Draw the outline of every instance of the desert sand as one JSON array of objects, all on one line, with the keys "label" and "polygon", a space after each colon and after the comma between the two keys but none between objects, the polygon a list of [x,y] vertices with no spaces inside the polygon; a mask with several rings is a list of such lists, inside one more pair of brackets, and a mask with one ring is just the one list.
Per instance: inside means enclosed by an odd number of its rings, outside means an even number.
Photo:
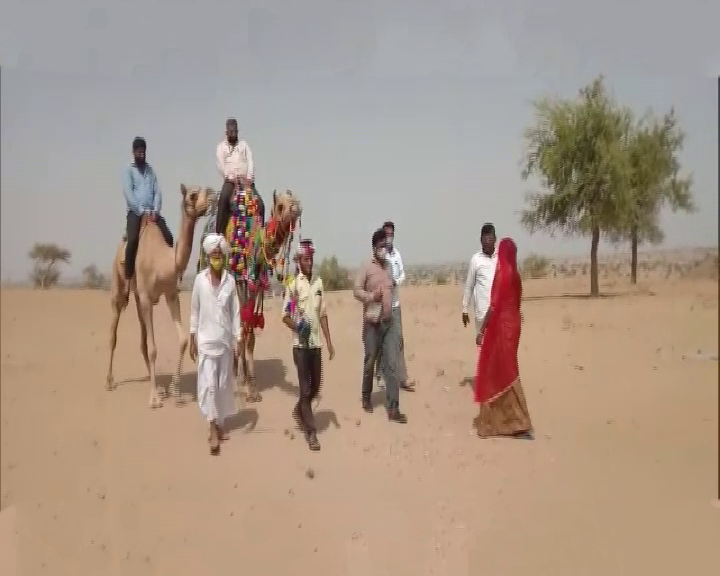
[{"label": "desert sand", "polygon": [[[107,292],[74,290],[2,290],[2,330],[0,574],[10,576],[15,561],[20,575],[114,575],[225,574],[315,576],[417,576],[432,575],[552,576],[720,574],[720,509],[714,505],[718,496],[718,282],[709,280],[652,281],[632,290],[623,281],[603,282],[604,298],[587,300],[588,278],[526,281],[520,371],[536,431],[536,440],[479,440],[470,427],[477,410],[470,393],[476,358],[473,332],[460,324],[460,285],[406,287],[402,293],[407,362],[418,391],[402,393],[401,403],[410,420],[406,426],[389,423],[381,409],[368,416],[360,408],[361,349],[358,305],[347,292],[330,294],[328,307],[337,356],[327,367],[317,414],[322,452],[310,453],[290,417],[297,390],[288,332],[280,324],[278,299],[267,304],[267,327],[257,340],[257,374],[264,401],[242,407],[219,457],[208,455],[205,425],[194,402],[178,408],[171,400],[156,412],[147,408],[149,390],[139,349],[137,317],[132,302],[121,319],[115,375],[120,385],[113,393],[105,390],[110,303]],[[171,373],[178,343],[163,302],[155,310],[159,373]],[[189,399],[194,387],[193,364],[186,358],[181,388]],[[183,294],[186,323],[189,294]]]}]

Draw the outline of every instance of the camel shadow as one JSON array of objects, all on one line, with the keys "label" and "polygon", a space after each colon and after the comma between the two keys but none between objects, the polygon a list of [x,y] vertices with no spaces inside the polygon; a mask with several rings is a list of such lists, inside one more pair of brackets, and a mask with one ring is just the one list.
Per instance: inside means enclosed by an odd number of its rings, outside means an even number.
[{"label": "camel shadow", "polygon": [[[197,374],[194,370],[193,372],[186,372],[181,374],[178,381],[178,393],[180,398],[186,401],[188,396],[190,396],[192,402],[197,402],[197,388],[196,384]],[[158,374],[156,377],[158,387],[162,390],[166,390],[171,393],[170,387],[173,374]]]}]

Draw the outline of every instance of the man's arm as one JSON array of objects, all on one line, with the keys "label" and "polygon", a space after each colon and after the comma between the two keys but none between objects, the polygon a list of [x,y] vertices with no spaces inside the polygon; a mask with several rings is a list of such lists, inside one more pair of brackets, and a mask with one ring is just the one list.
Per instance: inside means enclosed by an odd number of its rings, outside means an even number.
[{"label": "man's arm", "polygon": [[462,314],[467,314],[469,305],[470,298],[472,294],[476,278],[477,268],[475,256],[471,257],[468,269],[468,273],[463,294],[462,309]]},{"label": "man's arm", "polygon": [[363,303],[367,304],[373,299],[371,294],[365,290],[366,283],[367,277],[367,270],[364,266],[356,277],[354,287],[353,294],[354,298]]},{"label": "man's arm", "polygon": [[400,252],[395,247],[397,266],[398,266],[397,275],[394,279],[395,284],[399,286],[405,281],[406,277],[402,258]]},{"label": "man's arm", "polygon": [[161,210],[162,206],[162,196],[157,177],[157,176],[153,168],[152,178],[153,200],[153,212],[159,214]]},{"label": "man's arm", "polygon": [[245,151],[247,162],[247,177],[250,181],[254,181],[254,161],[252,152],[250,146],[245,141]]},{"label": "man's arm", "polygon": [[295,284],[295,279],[286,286],[283,300],[282,311],[282,321],[293,332],[297,330],[297,326],[291,315],[292,295]]},{"label": "man's arm", "polygon": [[326,342],[327,343],[330,359],[331,361],[334,357],[335,352],[331,337],[327,312],[325,301],[324,285],[320,279],[320,308],[319,312],[321,329]]},{"label": "man's arm", "polygon": [[232,323],[233,345],[237,345],[237,344],[241,337],[241,331],[242,329],[240,315],[240,303],[237,290],[233,289],[232,292],[230,308],[232,317]]},{"label": "man's arm", "polygon": [[199,291],[200,273],[195,277],[191,297],[191,303],[189,321],[189,330],[191,337],[195,337],[197,333],[199,320],[200,296]]},{"label": "man's arm", "polygon": [[225,171],[225,158],[224,143],[221,142],[217,147],[216,152],[216,166],[221,175],[225,179],[227,179],[227,175]]},{"label": "man's arm", "polygon": [[123,184],[123,192],[129,209],[139,214],[139,209],[133,187],[131,167],[127,167],[124,172],[122,180]]}]

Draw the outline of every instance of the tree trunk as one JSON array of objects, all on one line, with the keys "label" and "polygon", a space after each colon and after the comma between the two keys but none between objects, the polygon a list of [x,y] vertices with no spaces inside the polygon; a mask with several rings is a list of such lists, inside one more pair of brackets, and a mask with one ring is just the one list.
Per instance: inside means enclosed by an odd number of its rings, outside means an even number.
[{"label": "tree trunk", "polygon": [[631,227],[631,263],[630,280],[633,285],[637,284],[638,251],[638,230],[636,226]]},{"label": "tree trunk", "polygon": [[594,226],[592,230],[590,264],[590,293],[591,297],[597,297],[600,295],[599,288],[598,255],[598,250],[600,238],[600,230],[598,226]]}]

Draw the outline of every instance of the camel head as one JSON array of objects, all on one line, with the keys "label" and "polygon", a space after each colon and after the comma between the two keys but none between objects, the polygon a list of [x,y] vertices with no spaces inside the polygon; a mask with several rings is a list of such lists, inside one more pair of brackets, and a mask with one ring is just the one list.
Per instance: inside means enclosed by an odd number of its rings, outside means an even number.
[{"label": "camel head", "polygon": [[278,224],[279,229],[285,231],[295,226],[302,213],[302,208],[299,200],[289,189],[279,195],[275,189],[273,192],[273,208],[272,213]]},{"label": "camel head", "polygon": [[216,192],[212,189],[199,186],[187,186],[181,183],[182,203],[182,210],[184,215],[193,221],[195,221],[206,213],[209,207],[209,198],[214,197]]}]

